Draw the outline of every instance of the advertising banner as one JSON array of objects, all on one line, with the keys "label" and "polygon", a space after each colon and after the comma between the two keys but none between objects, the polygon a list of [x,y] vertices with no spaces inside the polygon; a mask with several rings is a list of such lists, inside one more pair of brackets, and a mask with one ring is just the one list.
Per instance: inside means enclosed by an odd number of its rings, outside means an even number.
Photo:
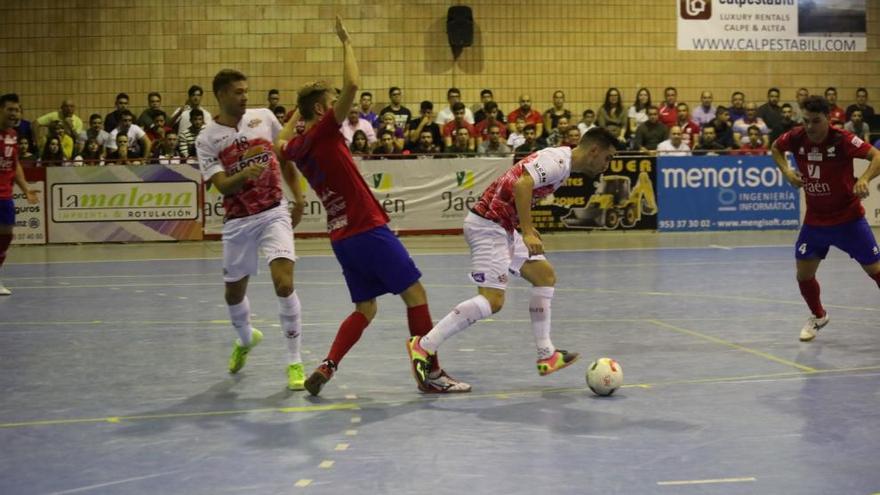
[{"label": "advertising banner", "polygon": [[727,156],[689,157],[659,157],[658,162],[658,201],[660,205],[659,230],[666,231],[796,229],[799,225],[800,200],[798,191],[790,186],[770,156],[745,157]]},{"label": "advertising banner", "polygon": [[25,168],[25,175],[30,190],[37,192],[39,199],[38,204],[30,204],[18,185],[13,182],[13,197],[15,212],[15,225],[13,229],[13,244],[46,244],[46,228],[45,217],[47,201],[45,195],[45,169],[39,168]]},{"label": "advertising banner", "polygon": [[190,165],[143,165],[139,166],[76,167],[54,167],[46,169],[49,204],[49,240],[53,243],[80,242],[116,242],[202,239],[202,207],[200,195],[201,182],[198,171]]},{"label": "advertising banner", "polygon": [[677,46],[679,50],[723,51],[863,52],[867,50],[866,33],[866,0],[678,0],[678,35]]}]

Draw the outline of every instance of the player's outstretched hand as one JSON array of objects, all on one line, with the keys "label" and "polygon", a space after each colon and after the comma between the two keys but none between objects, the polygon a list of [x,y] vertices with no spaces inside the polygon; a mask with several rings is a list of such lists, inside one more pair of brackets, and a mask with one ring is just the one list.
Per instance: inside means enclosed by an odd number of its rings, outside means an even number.
[{"label": "player's outstretched hand", "polygon": [[863,199],[869,196],[869,189],[867,181],[860,179],[855,182],[853,193],[857,196]]},{"label": "player's outstretched hand", "polygon": [[801,175],[796,172],[790,170],[785,174],[786,178],[791,185],[796,188],[801,188],[803,185],[803,181]]},{"label": "player's outstretched hand", "polygon": [[543,243],[541,239],[540,234],[535,228],[523,230],[523,241],[527,248],[530,256],[540,255],[544,253]]},{"label": "player's outstretched hand", "polygon": [[335,26],[336,32],[341,42],[345,43],[350,41],[350,36],[342,22],[342,18],[337,15],[336,18],[336,22]]}]

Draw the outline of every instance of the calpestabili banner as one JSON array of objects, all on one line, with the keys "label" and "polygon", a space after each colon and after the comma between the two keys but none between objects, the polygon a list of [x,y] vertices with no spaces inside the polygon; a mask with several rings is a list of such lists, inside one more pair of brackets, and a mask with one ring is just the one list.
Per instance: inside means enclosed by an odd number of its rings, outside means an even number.
[{"label": "calpestabili banner", "polygon": [[679,50],[706,51],[820,52],[863,52],[867,50],[866,32],[867,20],[866,0],[677,0],[677,46]]}]

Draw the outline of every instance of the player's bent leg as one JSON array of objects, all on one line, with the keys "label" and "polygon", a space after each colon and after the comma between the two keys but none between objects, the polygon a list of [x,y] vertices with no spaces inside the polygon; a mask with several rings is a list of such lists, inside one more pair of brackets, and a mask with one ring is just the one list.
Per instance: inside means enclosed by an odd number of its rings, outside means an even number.
[{"label": "player's bent leg", "polygon": [[801,294],[812,313],[802,327],[800,331],[799,340],[803,342],[808,342],[814,340],[820,329],[827,325],[830,319],[827,313],[821,303],[820,294],[820,287],[818,282],[815,277],[819,266],[822,260],[818,258],[811,259],[796,259],[796,276]]},{"label": "player's bent leg", "polygon": [[521,276],[533,284],[530,295],[529,306],[529,313],[537,351],[537,370],[540,376],[548,375],[567,367],[576,362],[579,357],[578,353],[555,348],[550,337],[551,329],[551,304],[555,291],[556,276],[554,268],[546,259],[526,261],[520,269]]},{"label": "player's bent leg", "polygon": [[334,375],[340,362],[347,353],[360,338],[364,330],[376,315],[378,309],[376,299],[375,298],[355,303],[355,310],[342,322],[326,358],[304,383],[304,387],[312,396],[317,396],[323,387]]},{"label": "player's bent leg", "polygon": [[249,276],[236,281],[227,281],[225,285],[225,296],[232,324],[239,336],[234,343],[232,352],[229,361],[229,372],[235,374],[245,366],[248,352],[261,342],[263,336],[261,332],[250,325],[250,307],[246,292]]},{"label": "player's bent leg", "polygon": [[295,261],[285,258],[276,258],[269,263],[271,276],[279,304],[279,316],[281,327],[287,346],[287,385],[289,390],[304,390],[305,377],[301,354],[302,331],[301,304],[294,287],[293,278]]}]

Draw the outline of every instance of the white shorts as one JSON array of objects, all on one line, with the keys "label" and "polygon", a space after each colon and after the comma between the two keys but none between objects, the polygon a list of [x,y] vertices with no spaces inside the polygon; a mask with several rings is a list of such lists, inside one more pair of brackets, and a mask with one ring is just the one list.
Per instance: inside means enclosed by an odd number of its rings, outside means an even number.
[{"label": "white shorts", "polygon": [[223,246],[223,276],[225,282],[234,282],[258,273],[259,255],[261,250],[269,263],[280,257],[296,261],[292,226],[290,214],[285,203],[279,206],[250,216],[229,220],[224,224],[222,236]]},{"label": "white shorts", "polygon": [[494,222],[481,217],[473,213],[469,213],[466,217],[464,223],[464,236],[470,248],[472,261],[472,267],[469,277],[477,286],[505,290],[508,282],[508,274],[519,276],[522,265],[529,260],[546,260],[544,255],[529,256],[528,251],[519,232],[508,233],[504,228]]}]

